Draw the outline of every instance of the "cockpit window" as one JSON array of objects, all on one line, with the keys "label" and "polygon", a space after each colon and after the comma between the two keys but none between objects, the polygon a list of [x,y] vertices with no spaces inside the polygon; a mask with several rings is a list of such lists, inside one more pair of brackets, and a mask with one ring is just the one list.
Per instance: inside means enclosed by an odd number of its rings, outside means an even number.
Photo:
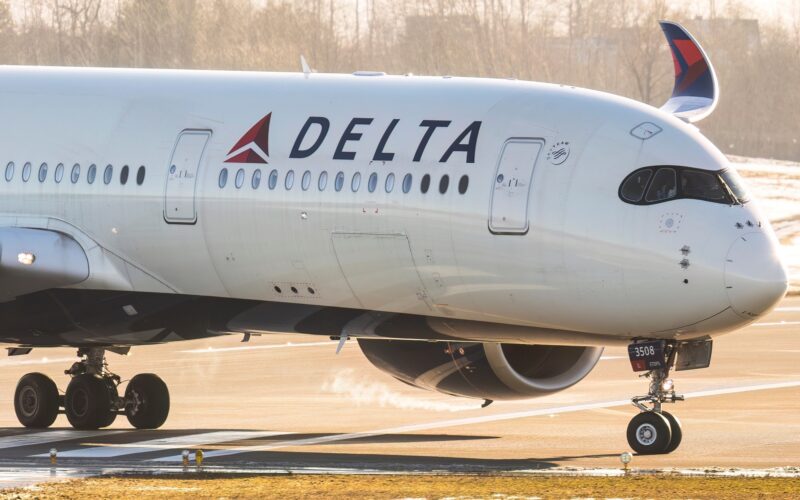
[{"label": "cockpit window", "polygon": [[677,197],[677,190],[676,173],[674,169],[670,168],[659,168],[652,181],[645,197],[645,201],[652,203],[671,199]]},{"label": "cockpit window", "polygon": [[743,181],[736,170],[732,169],[725,169],[720,172],[719,175],[735,197],[739,203],[743,204],[750,201],[750,197]]},{"label": "cockpit window", "polygon": [[681,189],[684,197],[711,201],[730,204],[730,198],[718,175],[715,173],[697,170],[683,170],[681,173]]},{"label": "cockpit window", "polygon": [[627,203],[644,205],[658,203],[676,199],[694,199],[729,205],[738,203],[743,204],[750,200],[743,183],[736,172],[728,169],[714,172],[695,168],[674,166],[654,166],[639,169],[628,175],[623,181],[619,189],[619,197]]},{"label": "cockpit window", "polygon": [[643,169],[632,173],[623,184],[620,193],[625,200],[636,203],[642,200],[648,182],[652,175],[652,169]]}]

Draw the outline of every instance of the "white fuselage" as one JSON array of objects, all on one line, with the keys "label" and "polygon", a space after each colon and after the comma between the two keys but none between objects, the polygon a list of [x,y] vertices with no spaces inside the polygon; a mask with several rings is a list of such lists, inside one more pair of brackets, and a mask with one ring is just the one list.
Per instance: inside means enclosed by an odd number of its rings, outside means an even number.
[{"label": "white fuselage", "polygon": [[[0,224],[51,229],[71,235],[88,252],[90,276],[79,288],[170,293],[352,308],[623,337],[691,338],[733,330],[766,313],[783,294],[774,233],[753,202],[733,206],[685,198],[643,207],[623,202],[617,193],[623,180],[632,170],[649,165],[676,165],[716,171],[729,167],[725,157],[692,126],[648,106],[605,94],[561,86],[484,79],[166,71],[5,68],[0,69]],[[269,115],[268,148],[246,163],[232,161],[252,145],[231,149],[253,125]],[[498,180],[498,165],[510,139],[524,145],[520,154],[533,154],[531,164],[503,165],[504,179]],[[292,150],[310,151],[324,127],[312,124],[300,142],[296,140],[311,116],[327,119],[330,127],[317,149],[306,157],[292,157]],[[758,288],[757,296],[731,296],[733,276]],[[740,238],[747,237],[747,265],[728,259]],[[637,137],[636,127],[644,124],[652,134],[650,138]],[[402,184],[407,173],[413,175],[411,189],[405,194]],[[142,185],[135,182],[140,165],[147,170]],[[89,185],[86,174],[94,163],[97,178]],[[8,162],[15,163],[9,181],[2,177]],[[74,164],[81,165],[77,183],[70,178]],[[420,184],[430,174],[430,189],[423,195]],[[465,194],[458,191],[462,176],[469,176]],[[58,164],[64,164],[63,180],[54,180]],[[107,165],[114,167],[109,184],[103,182]],[[343,188],[335,190],[337,173],[344,173]],[[446,192],[439,193],[442,176],[450,178]],[[421,124],[434,120],[450,123],[433,128]],[[130,167],[126,185],[119,178],[124,166]],[[270,190],[269,176],[276,169],[278,183]],[[285,177],[292,170],[295,181],[288,190]],[[360,173],[359,189],[352,191],[352,178]],[[371,193],[368,178],[377,173],[376,187]],[[385,185],[389,174],[395,175],[391,193]],[[21,178],[27,162],[31,164],[29,180]],[[47,163],[47,175],[39,182],[41,164]],[[322,191],[319,179],[323,171],[328,179]],[[261,183],[251,187],[256,170]],[[245,178],[237,189],[237,173]]]}]

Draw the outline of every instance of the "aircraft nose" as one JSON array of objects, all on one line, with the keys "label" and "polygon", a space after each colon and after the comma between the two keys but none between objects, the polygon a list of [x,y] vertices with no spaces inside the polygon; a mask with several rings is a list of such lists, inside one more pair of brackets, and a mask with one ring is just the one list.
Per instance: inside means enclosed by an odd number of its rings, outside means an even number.
[{"label": "aircraft nose", "polygon": [[786,270],[778,252],[777,244],[762,233],[748,233],[737,238],[730,248],[726,260],[724,273],[726,290],[733,310],[739,315],[745,318],[753,318],[767,311],[783,298],[788,288],[788,279]]}]

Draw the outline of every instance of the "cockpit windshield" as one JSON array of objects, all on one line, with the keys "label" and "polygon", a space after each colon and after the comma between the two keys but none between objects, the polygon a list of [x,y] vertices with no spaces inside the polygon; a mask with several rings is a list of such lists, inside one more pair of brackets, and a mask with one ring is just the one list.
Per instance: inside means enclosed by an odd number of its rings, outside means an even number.
[{"label": "cockpit windshield", "polygon": [[739,203],[744,204],[751,200],[746,188],[744,182],[736,170],[732,169],[725,169],[718,173]]},{"label": "cockpit windshield", "polygon": [[705,200],[721,203],[731,204],[730,196],[716,173],[697,170],[683,170],[681,173],[681,189],[685,198],[689,198]]},{"label": "cockpit windshield", "polygon": [[676,199],[694,199],[729,205],[738,203],[742,204],[750,201],[741,179],[735,171],[727,169],[715,172],[688,167],[668,166],[655,166],[638,169],[625,178],[619,189],[619,195],[624,201],[634,204],[654,204]]}]

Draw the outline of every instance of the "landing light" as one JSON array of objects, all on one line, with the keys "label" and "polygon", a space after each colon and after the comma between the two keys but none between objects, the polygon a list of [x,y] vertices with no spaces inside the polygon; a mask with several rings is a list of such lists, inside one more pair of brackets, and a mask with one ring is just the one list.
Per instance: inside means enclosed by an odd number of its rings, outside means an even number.
[{"label": "landing light", "polygon": [[36,259],[35,255],[29,252],[23,252],[18,254],[18,262],[21,264],[26,265],[30,265],[34,263]]},{"label": "landing light", "polygon": [[667,379],[662,382],[662,390],[668,392],[672,390],[674,386],[673,380],[671,379]]}]

